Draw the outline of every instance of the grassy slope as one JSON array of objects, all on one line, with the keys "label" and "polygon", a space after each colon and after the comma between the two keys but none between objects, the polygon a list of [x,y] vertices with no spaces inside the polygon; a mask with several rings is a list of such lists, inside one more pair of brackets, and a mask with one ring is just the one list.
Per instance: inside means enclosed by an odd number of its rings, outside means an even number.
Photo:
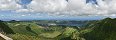
[{"label": "grassy slope", "polygon": [[[10,28],[16,33],[18,34],[14,34],[10,36],[15,39],[27,40],[25,39],[40,40],[86,40],[84,39],[89,40],[116,40],[116,27],[115,22],[116,24],[116,19],[113,19],[107,18],[98,22],[95,22],[95,24],[92,24],[91,27],[86,28],[81,30],[80,31],[75,28],[70,27],[62,28],[64,27],[59,27],[55,26],[47,28],[42,27],[32,22],[12,22],[14,23],[10,22],[12,23],[9,22],[7,23]],[[31,31],[30,29],[31,27]],[[23,37],[25,38],[22,38]]]},{"label": "grassy slope", "polygon": [[88,32],[88,30],[82,30],[84,31],[79,32],[78,29],[71,27],[67,27],[57,26],[43,27],[38,25],[34,22],[19,22],[13,21],[15,22],[3,22],[6,23],[6,24],[9,28],[13,30],[14,33],[15,33],[17,34],[12,34],[8,35],[10,37],[14,39],[15,40],[83,40],[85,39],[80,36],[81,34],[80,35],[81,32],[84,33],[85,31]]},{"label": "grassy slope", "polygon": [[116,24],[116,19],[107,18],[105,19],[100,21],[94,25],[92,26],[94,27],[92,31],[85,34],[85,36],[86,40],[116,40],[116,27],[115,22]]},{"label": "grassy slope", "polygon": [[39,26],[33,23],[24,22],[20,22],[16,23],[18,22],[12,22],[14,23],[10,22],[8,23],[7,23],[10,28],[16,33],[18,33],[28,35],[36,35],[34,33],[26,29],[26,27],[30,27],[32,31],[33,31],[38,34],[39,33],[42,31],[42,28]]},{"label": "grassy slope", "polygon": [[15,40],[28,40],[26,39],[31,40],[38,40],[36,39],[40,40],[38,39],[43,40],[60,40],[59,36],[65,36],[63,37],[71,36],[76,30],[77,29],[69,28],[70,27],[65,28],[58,26],[60,27],[54,26],[52,28],[52,26],[48,28],[45,28],[38,25],[32,22],[6,22],[6,24],[17,34],[10,34],[9,36],[13,38]]}]

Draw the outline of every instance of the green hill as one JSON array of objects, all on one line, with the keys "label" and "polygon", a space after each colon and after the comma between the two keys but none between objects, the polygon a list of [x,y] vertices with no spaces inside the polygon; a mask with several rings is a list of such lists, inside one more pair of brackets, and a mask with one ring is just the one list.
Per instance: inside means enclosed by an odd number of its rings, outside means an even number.
[{"label": "green hill", "polygon": [[[10,28],[16,33],[18,33],[28,35],[36,35],[40,33],[41,32],[43,32],[43,28],[42,30],[41,26],[39,26],[36,24],[32,22],[7,22],[7,24],[9,27]],[[38,30],[37,31],[37,29],[38,29]]]},{"label": "green hill", "polygon": [[37,24],[39,22],[29,21],[0,21],[0,31],[4,33],[8,36],[14,39],[15,40],[116,40],[116,24],[115,26],[116,22],[116,19],[106,18],[102,20],[92,21],[88,21],[86,25],[85,26],[87,27],[78,28],[80,27],[68,26],[50,26],[44,25],[42,26],[41,24],[41,26]]},{"label": "green hill", "polygon": [[83,35],[86,35],[84,36],[86,40],[116,40],[116,19],[115,19],[108,18],[104,19],[94,24],[93,27],[92,31]]},{"label": "green hill", "polygon": [[14,34],[13,30],[10,28],[8,27],[10,26],[6,25],[7,24],[2,21],[0,21],[0,32],[5,32],[7,34]]},{"label": "green hill", "polygon": [[5,34],[8,36],[14,39],[15,40],[58,40],[67,39],[68,38],[72,40],[72,39],[76,39],[78,38],[74,35],[80,35],[75,33],[79,33],[77,29],[72,27],[68,27],[58,26],[44,26],[46,27],[38,25],[34,22],[33,21],[29,22],[25,21],[9,21],[3,22],[2,20],[0,24],[1,30],[3,30],[4,33],[8,33],[10,34]]}]

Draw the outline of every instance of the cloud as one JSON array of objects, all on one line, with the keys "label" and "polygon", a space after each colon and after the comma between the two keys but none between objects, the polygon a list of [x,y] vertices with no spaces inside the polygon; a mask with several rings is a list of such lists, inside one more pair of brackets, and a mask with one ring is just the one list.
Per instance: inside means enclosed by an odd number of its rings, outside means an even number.
[{"label": "cloud", "polygon": [[109,8],[108,10],[109,6],[108,8],[109,4],[108,6],[104,0],[104,2],[100,0],[97,0],[98,4],[99,5],[97,5],[90,3],[86,3],[86,0],[68,0],[68,2],[65,0],[33,0],[28,6],[28,8],[34,10],[36,12],[45,12],[49,14],[50,15],[54,15],[63,16],[61,15],[68,16],[89,16],[93,15],[91,16],[97,15],[95,16],[100,15],[104,16],[108,14],[108,12]]},{"label": "cloud", "polygon": [[[116,15],[116,0],[103,0],[105,1],[98,0],[99,6],[98,10],[100,10],[99,13],[99,14],[103,14],[105,16],[109,16]],[[98,13],[97,12],[97,14],[98,14]]]},{"label": "cloud", "polygon": [[32,10],[26,9],[17,9],[19,10],[14,11],[18,13],[23,12],[32,12]]},{"label": "cloud", "polygon": [[20,6],[22,5],[17,4],[15,1],[16,0],[0,0],[0,10],[16,10],[22,7]]},{"label": "cloud", "polygon": [[116,14],[116,0],[107,0],[101,1],[103,0],[97,0],[98,4],[98,5],[90,3],[86,3],[88,4],[84,3],[87,1],[85,0],[69,0],[68,4],[69,2],[68,6],[69,5],[70,10],[69,8],[70,11],[68,11],[69,13],[72,9],[73,12],[70,14],[75,13],[72,15],[76,15],[79,16],[77,15],[90,16],[115,16]]},{"label": "cloud", "polygon": [[36,11],[37,12],[52,12],[63,11],[67,8],[67,4],[66,0],[34,0],[28,5],[28,9],[29,8]]},{"label": "cloud", "polygon": [[16,12],[41,12],[39,13],[43,12],[49,15],[55,16],[53,15],[58,16],[116,16],[116,0],[96,0],[98,3],[98,5],[90,3],[86,3],[86,0],[68,0],[68,2],[65,0],[34,0],[30,3],[27,5],[27,9],[22,9],[22,6],[18,4],[17,4],[15,0],[1,0],[0,3],[0,10],[16,10]]}]

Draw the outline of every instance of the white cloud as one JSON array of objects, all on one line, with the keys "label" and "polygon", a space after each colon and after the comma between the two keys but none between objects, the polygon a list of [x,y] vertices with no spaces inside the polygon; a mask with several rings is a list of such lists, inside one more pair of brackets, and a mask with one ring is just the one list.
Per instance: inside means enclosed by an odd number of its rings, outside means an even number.
[{"label": "white cloud", "polygon": [[[57,16],[62,15],[60,16],[64,15],[67,16],[68,15],[73,16],[86,15],[99,15],[103,14],[107,12],[107,10],[104,10],[108,7],[104,8],[105,7],[101,8],[103,7],[99,7],[96,5],[94,5],[90,3],[86,4],[86,0],[69,0],[68,2],[65,0],[33,0],[28,6],[29,8],[37,12],[46,12],[47,14],[47,11],[49,15],[59,15]],[[105,2],[103,5],[103,2],[99,0],[98,0],[102,5],[99,6],[104,6]],[[51,14],[51,12],[52,12],[52,13]]]},{"label": "white cloud", "polygon": [[34,0],[27,6],[30,8],[36,11],[41,12],[52,12],[61,11],[65,10],[67,6],[67,2],[64,0]]},{"label": "white cloud", "polygon": [[34,12],[34,10],[28,9],[19,9],[17,10],[14,11],[18,13],[24,12],[22,13],[26,12],[24,13],[33,12]]},{"label": "white cloud", "polygon": [[16,0],[0,0],[0,10],[16,10],[22,7],[20,6],[22,5],[17,4],[15,1]]},{"label": "white cloud", "polygon": [[116,0],[107,0],[101,1],[103,0],[97,0],[98,4],[99,5],[96,5],[89,3],[86,4],[86,0],[68,0],[68,2],[65,0],[34,0],[29,4],[27,5],[27,9],[21,9],[22,6],[16,3],[15,0],[0,0],[0,10],[16,10],[16,12],[44,12],[49,14],[47,15],[51,15],[64,16],[84,16],[82,15],[87,16],[92,16],[90,15],[95,16],[116,16]]}]

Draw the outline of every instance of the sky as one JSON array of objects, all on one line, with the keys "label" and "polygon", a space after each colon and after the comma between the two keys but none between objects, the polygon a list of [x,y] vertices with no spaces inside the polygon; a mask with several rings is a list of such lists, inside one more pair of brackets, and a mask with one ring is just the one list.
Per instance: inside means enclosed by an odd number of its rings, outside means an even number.
[{"label": "sky", "polygon": [[53,19],[68,20],[77,20],[79,19],[84,20],[88,19],[86,20],[91,19],[102,19],[108,17],[110,17],[115,18],[116,16],[116,0],[0,0],[0,19],[3,20],[35,20],[46,19],[50,19],[48,20]]}]

